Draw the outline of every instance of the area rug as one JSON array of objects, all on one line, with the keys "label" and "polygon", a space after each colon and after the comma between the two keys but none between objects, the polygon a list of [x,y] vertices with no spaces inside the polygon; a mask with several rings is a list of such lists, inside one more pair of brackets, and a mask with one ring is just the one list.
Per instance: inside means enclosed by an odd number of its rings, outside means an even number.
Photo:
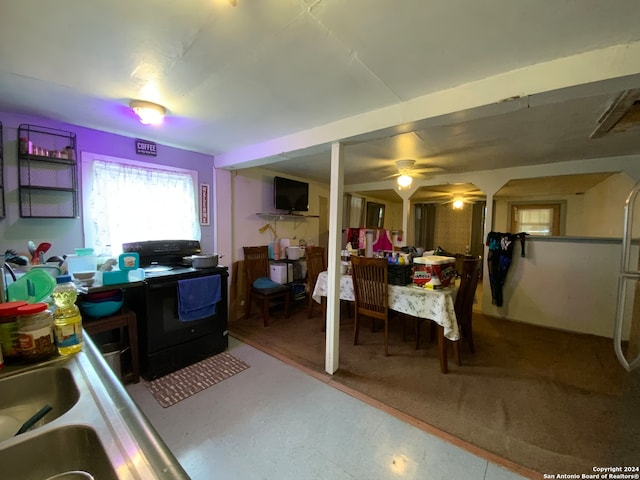
[{"label": "area rug", "polygon": [[162,407],[169,407],[233,376],[250,367],[245,362],[226,352],[218,354],[147,383],[146,387]]}]

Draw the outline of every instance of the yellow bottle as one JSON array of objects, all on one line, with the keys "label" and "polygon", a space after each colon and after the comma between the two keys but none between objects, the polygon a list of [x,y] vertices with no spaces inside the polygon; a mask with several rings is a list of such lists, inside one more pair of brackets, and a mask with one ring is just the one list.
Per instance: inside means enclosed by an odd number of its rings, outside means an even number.
[{"label": "yellow bottle", "polygon": [[80,312],[78,308],[75,304],[77,297],[76,287],[71,280],[71,275],[63,275],[56,278],[57,284],[52,294],[52,297],[56,307],[53,324],[56,344],[58,351],[61,355],[69,355],[81,351],[83,343],[82,332],[82,320]]}]

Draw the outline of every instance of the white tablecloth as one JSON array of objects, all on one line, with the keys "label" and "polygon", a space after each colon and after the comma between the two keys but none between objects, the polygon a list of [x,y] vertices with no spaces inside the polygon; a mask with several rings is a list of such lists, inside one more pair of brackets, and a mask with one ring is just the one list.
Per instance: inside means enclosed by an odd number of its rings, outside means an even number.
[{"label": "white tablecloth", "polygon": [[[454,301],[457,290],[454,286],[438,290],[433,290],[415,286],[405,286],[389,285],[389,308],[395,311],[417,317],[431,320],[444,327],[444,336],[451,340],[459,340],[458,326],[454,308]],[[350,275],[341,275],[340,282],[340,299],[354,302],[355,298],[352,279]],[[312,296],[315,301],[320,303],[323,296],[327,297],[327,272],[325,271],[319,274]]]}]

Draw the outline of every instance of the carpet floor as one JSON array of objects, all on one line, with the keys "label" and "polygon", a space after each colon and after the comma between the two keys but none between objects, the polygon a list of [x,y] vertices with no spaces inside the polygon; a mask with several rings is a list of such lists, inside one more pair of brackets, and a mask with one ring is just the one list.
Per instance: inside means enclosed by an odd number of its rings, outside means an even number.
[{"label": "carpet floor", "polygon": [[[640,438],[640,373],[627,374],[617,362],[610,339],[560,331],[474,314],[475,355],[469,352],[466,344],[462,345],[462,365],[458,367],[450,357],[450,374],[440,374],[436,342],[429,342],[428,321],[422,325],[420,350],[415,349],[412,318],[407,320],[407,340],[403,341],[403,319],[400,315],[390,321],[389,357],[384,356],[382,324],[372,333],[368,318],[360,330],[359,345],[352,345],[353,320],[343,307],[340,330],[339,368],[332,380],[464,441],[534,471],[548,473],[591,473],[594,466],[638,465]],[[320,307],[315,309],[315,315],[309,320],[306,309],[300,304],[287,320],[277,310],[273,312],[272,324],[265,329],[258,314],[230,323],[230,333],[257,346],[262,346],[314,371],[324,372],[325,344]]]}]

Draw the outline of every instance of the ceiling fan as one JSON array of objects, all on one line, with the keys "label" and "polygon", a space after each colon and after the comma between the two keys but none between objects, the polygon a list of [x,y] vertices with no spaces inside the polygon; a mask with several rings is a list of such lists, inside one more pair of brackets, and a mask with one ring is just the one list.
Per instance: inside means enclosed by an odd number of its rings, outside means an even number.
[{"label": "ceiling fan", "polygon": [[459,210],[463,208],[465,204],[472,204],[476,203],[480,201],[484,201],[487,200],[483,197],[479,197],[462,194],[458,195],[455,195],[449,200],[441,203],[446,204],[451,203],[454,210]]},{"label": "ceiling fan", "polygon": [[454,209],[462,209],[465,204],[472,204],[483,201],[486,201],[486,197],[482,193],[477,190],[473,190],[465,191],[467,190],[456,191],[453,189],[450,191],[441,191],[428,189],[428,196],[422,199],[423,203],[451,204]]},{"label": "ceiling fan", "polygon": [[402,159],[395,162],[397,173],[388,176],[387,178],[397,177],[397,181],[399,189],[408,188],[412,183],[414,178],[420,176],[424,177],[424,173],[445,171],[441,167],[414,168],[416,161],[412,159]]}]

